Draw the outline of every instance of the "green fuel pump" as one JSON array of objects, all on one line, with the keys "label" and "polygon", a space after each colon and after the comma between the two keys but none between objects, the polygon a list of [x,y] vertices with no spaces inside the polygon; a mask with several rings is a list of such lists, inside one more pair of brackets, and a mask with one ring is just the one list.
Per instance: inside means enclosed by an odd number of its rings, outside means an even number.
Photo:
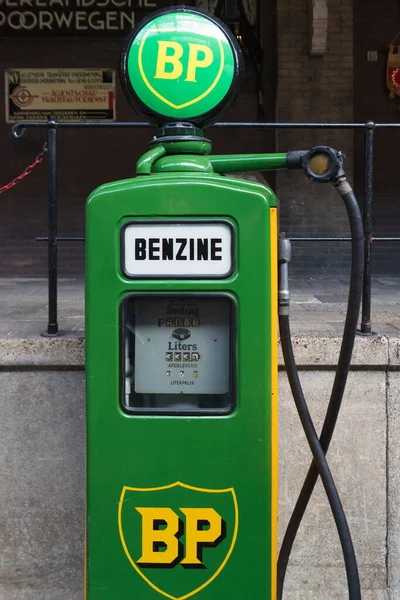
[{"label": "green fuel pump", "polygon": [[[324,146],[307,151],[260,155],[212,156],[210,141],[203,137],[202,127],[215,121],[236,97],[242,71],[241,53],[233,35],[217,18],[193,9],[178,7],[158,12],[138,24],[126,41],[120,72],[127,97],[144,118],[159,127],[148,151],[138,160],[135,178],[102,185],[90,195],[87,205],[86,357],[87,377],[87,490],[85,599],[90,600],[122,600],[126,598],[183,600],[198,594],[203,600],[237,598],[273,600],[282,596],[284,574],[294,537],[318,474],[322,477],[341,536],[352,600],[357,600],[358,575],[350,534],[325,458],[347,377],[359,307],[360,230],[356,202],[343,172],[341,154]],[[277,370],[278,258],[277,199],[271,189],[258,183],[228,177],[226,172],[302,168],[313,180],[334,181],[348,208],[355,237],[350,317],[346,325],[345,343],[324,439],[318,440],[302,395],[291,351],[288,318],[287,266],[290,252],[285,239],[280,239],[280,278],[279,307],[282,345],[294,394],[314,457],[309,484],[294,514],[276,575],[277,474]]]}]

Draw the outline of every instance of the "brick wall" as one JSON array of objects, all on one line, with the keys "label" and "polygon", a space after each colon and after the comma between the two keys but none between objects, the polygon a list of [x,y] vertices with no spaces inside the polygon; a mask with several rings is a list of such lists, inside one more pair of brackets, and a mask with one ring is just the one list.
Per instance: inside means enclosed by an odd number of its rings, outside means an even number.
[{"label": "brick wall", "polygon": [[[278,47],[278,80],[276,120],[288,122],[348,122],[353,120],[353,45],[352,0],[328,0],[328,33],[326,54],[322,56],[309,56],[309,20],[307,0],[279,0],[277,13]],[[313,184],[300,172],[282,172],[277,175],[277,190],[280,201],[281,229],[294,237],[347,236],[348,232],[346,213],[338,194],[327,184]],[[348,265],[348,243],[294,242],[291,272],[312,275],[343,273],[343,267]],[[321,130],[302,130],[279,130],[277,134],[277,151],[283,151],[309,148],[315,145],[329,145],[344,151],[347,157],[345,165],[349,179],[353,178],[353,131]]]},{"label": "brick wall", "polygon": [[[262,2],[262,34],[265,53],[264,69],[265,119],[283,121],[364,121],[371,118],[382,122],[399,121],[399,99],[389,100],[385,83],[386,45],[399,30],[400,8],[390,0],[353,0],[337,0],[328,0],[328,28],[327,51],[324,56],[309,56],[308,0],[276,0],[270,3]],[[131,176],[138,156],[147,148],[149,132],[137,130],[114,131],[62,130],[59,134],[59,235],[84,235],[84,206],[87,195],[101,183]],[[18,141],[11,139],[10,128],[4,121],[4,69],[15,67],[117,67],[123,38],[96,40],[88,38],[28,39],[22,40],[0,39],[0,136],[0,185],[10,180],[31,162],[45,141],[45,131],[30,130],[26,139]],[[45,276],[47,260],[45,244],[35,243],[35,236],[46,234],[47,202],[47,180],[46,165],[41,165],[30,178],[0,197],[0,276]],[[281,203],[281,229],[293,236],[347,236],[348,229],[345,211],[339,198],[330,186],[310,183],[301,172],[278,172],[276,183],[272,173],[267,176],[268,182],[276,187]],[[277,133],[259,130],[214,130],[205,132],[214,140],[214,152],[263,152],[280,151],[305,148],[318,144],[327,144],[343,150],[347,156],[345,165],[361,203],[363,199],[363,138],[361,132],[353,136],[352,130],[281,130]],[[400,216],[397,186],[397,139],[400,133],[384,130],[376,134],[374,235],[400,236]],[[295,242],[293,248],[292,272],[312,275],[341,274],[349,261],[349,243],[309,243]],[[236,103],[224,120],[253,120],[257,118],[255,74],[250,63]],[[60,243],[60,276],[84,275],[84,244]],[[397,273],[398,244],[373,247],[373,273]],[[117,86],[117,120],[139,120]],[[366,61],[366,49],[378,49],[378,62]]]},{"label": "brick wall", "polygon": [[[400,96],[390,100],[386,82],[387,46],[400,30],[400,4],[391,0],[355,0],[354,5],[355,16],[354,27],[354,58],[355,62],[354,77],[355,119],[362,122],[369,120],[386,123],[400,123]],[[398,177],[400,130],[378,129],[375,136],[373,235],[377,237],[400,237],[400,198]],[[385,244],[376,242],[372,249],[372,273],[387,273],[399,276],[398,258],[400,243]],[[362,181],[363,173],[363,135],[356,135],[356,154],[355,170],[359,197],[363,197]],[[377,51],[377,61],[367,61],[367,50]]]},{"label": "brick wall", "polygon": [[[102,183],[134,176],[136,160],[147,148],[154,131],[136,130],[83,130],[63,129],[58,132],[58,226],[60,236],[84,236],[84,202],[90,192]],[[25,139],[15,140],[11,137],[11,126],[5,123],[4,90],[4,68],[27,68],[118,67],[124,37],[96,41],[86,38],[55,38],[51,39],[29,38],[22,40],[0,39],[0,154],[1,158],[0,185],[12,179],[30,163],[41,149],[46,138],[46,131],[30,129]],[[32,175],[16,187],[0,196],[0,277],[45,277],[47,266],[46,244],[35,242],[35,236],[47,234],[47,161],[36,169]],[[213,139],[215,152],[260,152],[273,149],[274,135],[258,130],[214,130],[205,131]],[[254,68],[248,63],[245,78],[236,103],[224,120],[257,120],[257,99]],[[59,272],[61,277],[84,276],[84,243],[59,243]],[[117,94],[117,121],[139,121],[139,117],[128,104],[118,83]]]}]

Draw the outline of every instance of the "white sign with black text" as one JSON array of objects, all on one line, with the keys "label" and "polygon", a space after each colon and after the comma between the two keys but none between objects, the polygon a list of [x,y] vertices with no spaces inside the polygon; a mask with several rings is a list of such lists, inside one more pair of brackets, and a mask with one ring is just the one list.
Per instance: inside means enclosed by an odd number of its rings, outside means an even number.
[{"label": "white sign with black text", "polygon": [[65,121],[83,122],[92,121],[115,121],[116,117],[115,111],[116,93],[115,70],[106,68],[84,68],[20,69],[5,69],[6,113],[6,123],[16,123],[22,121],[46,122],[50,119]]},{"label": "white sign with black text", "polygon": [[208,222],[154,223],[130,223],[125,226],[122,239],[123,249],[123,269],[128,277],[173,277],[198,278],[204,277],[221,278],[229,276],[233,269],[233,239],[232,228],[227,222],[217,221]]}]

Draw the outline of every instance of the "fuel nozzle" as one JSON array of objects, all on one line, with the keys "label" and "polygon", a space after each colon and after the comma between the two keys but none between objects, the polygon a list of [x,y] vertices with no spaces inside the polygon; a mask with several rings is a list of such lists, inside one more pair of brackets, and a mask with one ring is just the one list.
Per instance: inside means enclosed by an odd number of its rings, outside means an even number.
[{"label": "fuel nozzle", "polygon": [[290,306],[289,278],[288,275],[288,265],[291,259],[291,241],[285,237],[285,233],[280,233],[278,239],[278,262],[279,266],[278,277],[278,309],[279,315],[288,315]]},{"label": "fuel nozzle", "polygon": [[288,153],[286,159],[288,168],[302,168],[307,177],[313,181],[320,182],[325,182],[334,181],[344,173],[343,168],[343,162],[344,156],[342,152],[328,146],[316,146],[307,151],[293,151]]},{"label": "fuel nozzle", "polygon": [[310,149],[302,158],[302,167],[304,172],[312,181],[321,182],[327,182],[336,180],[343,172],[343,153],[328,146],[317,146]]}]

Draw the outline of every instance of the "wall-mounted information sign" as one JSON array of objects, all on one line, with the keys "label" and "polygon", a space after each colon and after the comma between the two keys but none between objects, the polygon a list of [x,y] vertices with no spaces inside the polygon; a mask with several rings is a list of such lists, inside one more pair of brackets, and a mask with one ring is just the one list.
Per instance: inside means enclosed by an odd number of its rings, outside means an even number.
[{"label": "wall-mounted information sign", "polygon": [[111,69],[11,69],[5,71],[6,109],[6,123],[15,123],[21,121],[45,121],[52,119],[63,121],[112,121],[116,120],[115,105],[115,70]]},{"label": "wall-mounted information sign", "polygon": [[220,221],[197,222],[166,223],[157,222],[147,223],[129,223],[124,227],[122,237],[122,269],[128,278],[144,278],[148,277],[169,278],[183,277],[187,278],[223,278],[229,276],[234,268],[234,243],[233,228],[228,222]]},{"label": "wall-mounted information sign", "polygon": [[[57,35],[76,36],[109,36],[127,33],[144,17],[154,11],[177,4],[176,0],[0,0],[0,37],[33,36],[53,36]],[[192,4],[189,0],[185,4]]]}]

